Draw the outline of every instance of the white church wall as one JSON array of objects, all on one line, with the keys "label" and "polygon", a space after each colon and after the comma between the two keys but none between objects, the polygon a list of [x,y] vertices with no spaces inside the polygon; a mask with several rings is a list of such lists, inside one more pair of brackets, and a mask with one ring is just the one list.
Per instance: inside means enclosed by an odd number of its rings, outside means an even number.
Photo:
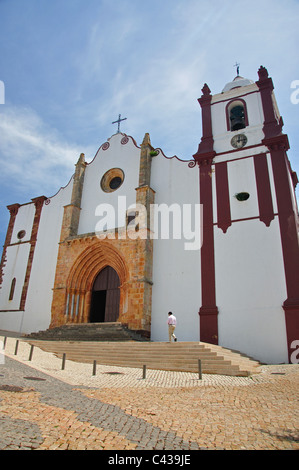
[{"label": "white church wall", "polygon": [[22,328],[22,332],[28,333],[46,329],[49,327],[51,320],[51,308],[57,259],[64,206],[70,203],[71,199],[73,180],[64,188],[61,188],[59,192],[45,203],[42,210],[34,255],[29,284],[24,317]]},{"label": "white church wall", "polygon": [[33,223],[35,212],[35,207],[34,203],[25,204],[20,206],[16,217],[13,231],[11,240],[11,244],[19,242],[18,234],[21,230],[26,232],[25,236],[21,240],[22,242],[29,241],[31,237],[31,234]]},{"label": "white church wall", "polygon": [[[257,195],[256,179],[255,177],[254,162],[252,158],[243,158],[245,159],[232,161],[228,163],[228,175],[230,199],[231,218],[234,220],[255,217],[259,216],[259,211]],[[239,202],[235,195],[242,192],[247,192],[250,196],[248,200]]]},{"label": "white church wall", "polygon": [[177,319],[177,325],[176,334],[180,341],[199,341],[199,317],[198,313],[201,299],[200,294],[201,290],[199,273],[200,259],[200,252],[185,252],[183,244],[180,240],[156,240],[154,243],[154,262],[152,296],[152,312],[151,339],[154,341],[168,341],[167,315],[169,311],[173,312]]},{"label": "white church wall", "polygon": [[[262,104],[261,97],[259,92],[255,93],[252,93],[244,96],[243,99],[245,100],[247,109],[248,119],[248,125],[254,129],[258,126],[263,125],[264,121],[263,109]],[[262,141],[260,140],[259,140],[255,143],[259,143]]]},{"label": "white church wall", "polygon": [[[176,333],[180,341],[194,341],[199,340],[199,318],[198,314],[201,298],[200,273],[200,253],[201,239],[196,250],[186,250],[185,240],[182,232],[182,238],[165,240],[160,238],[154,240],[153,257],[152,319],[151,332],[151,338],[155,341],[168,341],[167,317],[168,311],[172,311],[177,317],[177,326]],[[183,204],[190,204],[194,215],[195,204],[199,204],[199,177],[198,168],[189,168],[187,162],[182,162],[175,158],[169,160],[160,154],[152,160],[152,170],[151,187],[156,191],[154,203],[158,205],[165,204],[169,207],[173,204],[179,204],[183,213]]]},{"label": "white church wall", "polygon": [[226,347],[237,349],[267,363],[276,362],[287,362],[287,350],[284,315],[282,305],[287,295],[285,285],[284,272],[278,221],[277,216],[268,228],[259,220],[249,220],[233,223],[225,235],[220,229],[215,228],[215,257],[216,279],[216,302],[219,309],[219,344]]},{"label": "white church wall", "polygon": [[[6,256],[7,261],[6,262],[2,286],[0,290],[0,329],[10,331],[16,331],[20,332],[22,327],[23,312],[19,311],[20,302],[26,271],[30,247],[29,243],[22,243],[7,247]],[[15,277],[16,281],[14,293],[12,300],[9,300],[11,285],[12,281]]]},{"label": "white church wall", "polygon": [[[115,208],[115,216],[108,225],[106,229],[111,229],[116,227],[125,225],[125,211],[122,211],[120,221],[118,216],[119,196],[123,197],[127,207],[136,202],[136,190],[139,180],[139,171],[140,149],[136,147],[131,138],[129,138],[129,142],[124,145],[120,143],[124,134],[116,134],[109,139],[110,147],[106,150],[100,148],[93,161],[86,167],[84,181],[84,187],[82,197],[80,218],[78,234],[95,232],[96,225],[100,219],[99,212],[96,216],[96,208],[100,205],[108,204]],[[124,173],[124,181],[120,188],[113,192],[107,193],[102,190],[101,185],[101,180],[104,174],[112,168],[120,168]]]},{"label": "white church wall", "polygon": [[[30,239],[35,211],[35,207],[33,203],[29,203],[20,206],[17,214],[11,239],[11,245],[6,248],[6,260],[4,268],[3,282],[0,291],[0,320],[0,329],[11,331],[20,331],[22,327],[22,322],[24,313],[19,311],[22,291],[25,277],[30,247],[29,241]],[[9,300],[12,281],[15,277],[16,280],[13,299]],[[18,238],[18,234],[22,231],[25,231],[23,238]]]},{"label": "white church wall", "polygon": [[[237,159],[228,161],[227,166],[230,202],[231,219],[236,220],[254,217],[259,217],[259,212],[255,171],[253,158],[244,158],[240,157]],[[212,179],[213,195],[217,194],[215,171],[216,165],[213,165],[211,177]],[[217,199],[215,195],[213,198],[213,220],[216,225],[217,223]],[[238,201],[236,195],[241,192],[245,192],[249,193],[249,199],[245,201]],[[216,162],[226,161],[227,155],[223,160],[217,157]],[[273,177],[272,180],[272,194],[275,194],[273,183]],[[276,208],[276,199],[273,204]],[[271,171],[271,164],[269,170],[269,175]]]}]

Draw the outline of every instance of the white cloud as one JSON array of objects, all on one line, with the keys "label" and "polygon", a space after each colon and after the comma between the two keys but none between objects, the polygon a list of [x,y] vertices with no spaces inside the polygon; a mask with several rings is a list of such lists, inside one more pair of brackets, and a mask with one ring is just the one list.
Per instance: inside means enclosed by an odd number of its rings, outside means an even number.
[{"label": "white cloud", "polygon": [[74,170],[74,166],[82,150],[76,146],[64,141],[57,131],[47,126],[39,116],[32,109],[7,106],[0,116],[0,159],[2,171],[1,178],[3,182],[9,179],[10,187],[17,186],[20,190],[20,186],[25,191],[29,189],[34,196],[34,191],[43,192],[52,191],[59,187],[67,182],[63,178],[70,178]]},{"label": "white cloud", "polygon": [[[287,99],[280,101],[289,103],[289,83],[299,77],[293,74],[298,64],[295,52],[296,42],[291,38],[298,36],[296,18],[298,10],[298,2],[290,0],[282,5],[279,0],[252,1],[250,5],[243,0],[235,3],[205,0],[174,0],[170,2],[140,2],[124,0],[113,2],[106,0],[98,3],[94,2],[94,15],[85,28],[77,32],[83,38],[78,47],[67,56],[69,69],[72,73],[68,74],[63,89],[51,118],[68,138],[64,139],[55,129],[46,126],[47,110],[41,110],[43,120],[31,110],[7,109],[0,125],[0,130],[6,134],[0,143],[7,167],[15,174],[25,174],[25,181],[34,183],[35,177],[24,171],[30,162],[36,174],[50,173],[56,185],[61,186],[61,172],[71,175],[77,155],[82,151],[91,159],[97,149],[117,128],[110,125],[120,113],[129,119],[122,124],[121,129],[134,137],[140,144],[145,132],[150,132],[153,145],[161,147],[169,157],[175,153],[182,158],[189,158],[196,152],[201,136],[201,111],[197,101],[204,83],[208,83],[213,93],[218,93],[235,75],[234,62],[241,61],[241,74],[256,81],[258,67],[265,64],[278,87],[274,90],[281,94],[281,82],[288,80]],[[77,135],[94,147],[78,149],[72,142]],[[62,62],[55,67],[65,71]],[[288,115],[289,110],[282,110],[283,115]]]}]

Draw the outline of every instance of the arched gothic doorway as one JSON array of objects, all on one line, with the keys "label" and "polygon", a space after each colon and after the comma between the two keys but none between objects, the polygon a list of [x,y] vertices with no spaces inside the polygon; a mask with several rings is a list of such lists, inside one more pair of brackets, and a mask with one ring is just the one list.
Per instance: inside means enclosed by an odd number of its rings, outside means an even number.
[{"label": "arched gothic doorway", "polygon": [[118,320],[119,314],[120,292],[120,280],[116,271],[111,266],[107,266],[98,274],[94,282],[92,292],[89,322],[114,322]]}]

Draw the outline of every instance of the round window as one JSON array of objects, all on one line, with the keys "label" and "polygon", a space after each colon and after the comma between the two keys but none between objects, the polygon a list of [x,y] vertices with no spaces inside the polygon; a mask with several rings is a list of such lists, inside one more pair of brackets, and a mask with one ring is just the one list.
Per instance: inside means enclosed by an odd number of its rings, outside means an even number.
[{"label": "round window", "polygon": [[122,180],[119,176],[115,177],[110,181],[109,185],[110,189],[115,190],[122,184]]},{"label": "round window", "polygon": [[245,192],[240,192],[242,193],[237,193],[235,196],[237,200],[241,202],[241,201],[245,201],[249,199],[250,196],[249,193]]},{"label": "round window", "polygon": [[117,168],[113,168],[113,169],[108,170],[103,176],[101,180],[101,187],[103,191],[108,192],[112,192],[118,189],[122,184],[124,180],[124,173],[121,169]]},{"label": "round window", "polygon": [[23,239],[25,237],[26,233],[26,231],[24,230],[22,230],[18,232],[17,237],[19,240]]}]

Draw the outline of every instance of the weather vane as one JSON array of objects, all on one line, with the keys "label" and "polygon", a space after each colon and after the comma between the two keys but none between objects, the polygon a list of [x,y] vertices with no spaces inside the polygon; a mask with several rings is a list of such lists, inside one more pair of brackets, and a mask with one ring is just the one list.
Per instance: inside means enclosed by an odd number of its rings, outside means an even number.
[{"label": "weather vane", "polygon": [[113,124],[118,123],[118,132],[116,133],[120,133],[120,122],[125,120],[128,118],[125,118],[121,119],[121,114],[119,114],[119,116],[118,120],[117,120],[111,123]]},{"label": "weather vane", "polygon": [[239,70],[240,64],[236,62],[237,63],[233,66],[236,67],[237,71],[237,76],[239,76]]}]

